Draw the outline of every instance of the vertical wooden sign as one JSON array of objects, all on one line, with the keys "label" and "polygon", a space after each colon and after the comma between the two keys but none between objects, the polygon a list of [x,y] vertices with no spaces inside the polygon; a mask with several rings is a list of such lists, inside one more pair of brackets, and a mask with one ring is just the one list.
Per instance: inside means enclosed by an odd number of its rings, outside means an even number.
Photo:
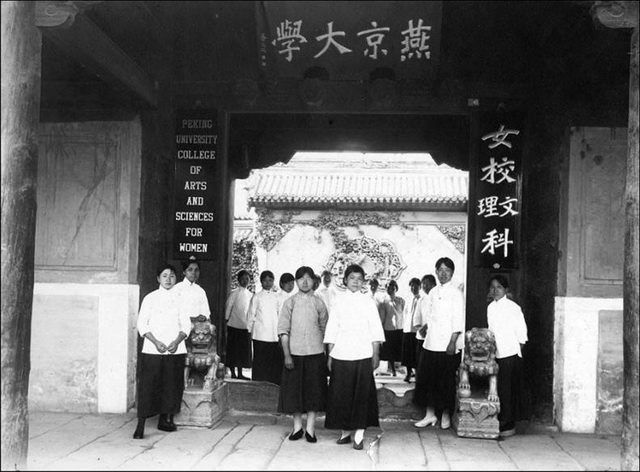
[{"label": "vertical wooden sign", "polygon": [[217,110],[177,110],[176,115],[175,148],[175,173],[173,255],[175,259],[184,260],[194,255],[198,260],[214,260],[214,232],[217,225],[215,210],[215,193],[213,187],[215,172],[215,161],[218,156],[218,133]]},{"label": "vertical wooden sign", "polygon": [[521,202],[523,122],[522,116],[514,113],[506,114],[497,112],[484,114],[481,118],[479,135],[477,144],[479,148],[476,175],[476,198],[469,210],[474,212],[475,223],[474,246],[474,266],[496,269],[514,269],[518,267],[521,220]]}]

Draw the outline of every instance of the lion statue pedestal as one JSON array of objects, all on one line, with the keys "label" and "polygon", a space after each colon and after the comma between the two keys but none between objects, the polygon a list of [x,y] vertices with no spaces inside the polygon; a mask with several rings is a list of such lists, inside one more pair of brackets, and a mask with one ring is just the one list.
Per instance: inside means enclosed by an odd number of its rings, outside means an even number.
[{"label": "lion statue pedestal", "polygon": [[185,389],[183,395],[180,413],[174,417],[175,425],[211,427],[225,414],[228,408],[228,388],[224,381],[225,368],[217,354],[216,328],[207,317],[201,315],[192,319],[192,329],[189,337],[186,341],[187,355],[185,363],[184,376]]},{"label": "lion statue pedestal", "polygon": [[459,369],[459,383],[456,398],[456,410],[454,414],[452,423],[458,436],[465,437],[488,439],[497,439],[499,435],[499,424],[498,415],[500,411],[500,404],[497,392],[497,382],[498,366],[496,360],[496,350],[494,334],[486,328],[473,328],[465,333],[465,346],[464,357]]}]

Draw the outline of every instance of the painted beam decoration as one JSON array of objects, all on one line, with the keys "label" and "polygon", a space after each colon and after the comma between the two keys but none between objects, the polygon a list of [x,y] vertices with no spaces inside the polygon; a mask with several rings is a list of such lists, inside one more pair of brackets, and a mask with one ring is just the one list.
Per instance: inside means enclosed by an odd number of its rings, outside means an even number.
[{"label": "painted beam decoration", "polygon": [[199,260],[215,260],[213,243],[216,221],[214,209],[215,193],[213,187],[218,140],[217,110],[178,110],[176,114],[175,155],[174,231],[173,236],[173,255],[175,259],[185,260],[194,255]]},{"label": "painted beam decoration", "polygon": [[298,2],[276,1],[272,2],[256,2],[256,13],[260,69],[266,77],[284,77],[303,78],[306,73],[316,66],[325,69],[332,80],[349,79],[369,79],[369,74],[376,69],[387,68],[393,70],[397,79],[416,78],[434,74],[439,57],[441,31],[442,1],[370,2],[347,2],[337,1]]},{"label": "painted beam decoration", "polygon": [[516,114],[492,113],[484,116],[481,120],[479,138],[478,167],[476,171],[476,200],[473,208],[475,221],[474,249],[474,265],[494,269],[517,269],[518,261],[521,221],[522,143],[522,116]]}]

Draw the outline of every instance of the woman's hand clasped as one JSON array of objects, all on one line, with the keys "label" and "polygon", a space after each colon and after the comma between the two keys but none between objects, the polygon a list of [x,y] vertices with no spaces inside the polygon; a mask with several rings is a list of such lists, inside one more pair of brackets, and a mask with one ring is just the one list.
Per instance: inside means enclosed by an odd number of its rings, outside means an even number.
[{"label": "woman's hand clasped", "polygon": [[155,346],[158,351],[158,352],[163,353],[166,351],[167,351],[167,346],[163,343],[161,341],[157,341],[156,343],[155,341]]}]

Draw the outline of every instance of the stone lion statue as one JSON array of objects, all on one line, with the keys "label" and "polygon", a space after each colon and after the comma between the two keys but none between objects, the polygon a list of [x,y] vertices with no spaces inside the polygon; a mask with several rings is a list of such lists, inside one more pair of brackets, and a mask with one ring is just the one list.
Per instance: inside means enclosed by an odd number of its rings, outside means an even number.
[{"label": "stone lion statue", "polygon": [[471,386],[469,382],[469,375],[480,377],[488,377],[489,381],[489,388],[487,399],[490,402],[499,402],[497,390],[497,376],[499,368],[496,361],[496,351],[495,338],[493,332],[486,328],[473,328],[465,333],[465,344],[464,357],[459,370],[459,379],[458,394],[460,398],[467,398],[471,396]]},{"label": "stone lion statue", "polygon": [[220,363],[220,358],[217,353],[216,328],[204,314],[191,318],[192,325],[192,329],[190,334],[186,341],[187,353],[184,372],[184,383],[186,388],[194,384],[195,378],[193,370],[197,372],[204,372],[203,385],[202,390],[212,390],[217,386],[224,374],[224,367]]}]

